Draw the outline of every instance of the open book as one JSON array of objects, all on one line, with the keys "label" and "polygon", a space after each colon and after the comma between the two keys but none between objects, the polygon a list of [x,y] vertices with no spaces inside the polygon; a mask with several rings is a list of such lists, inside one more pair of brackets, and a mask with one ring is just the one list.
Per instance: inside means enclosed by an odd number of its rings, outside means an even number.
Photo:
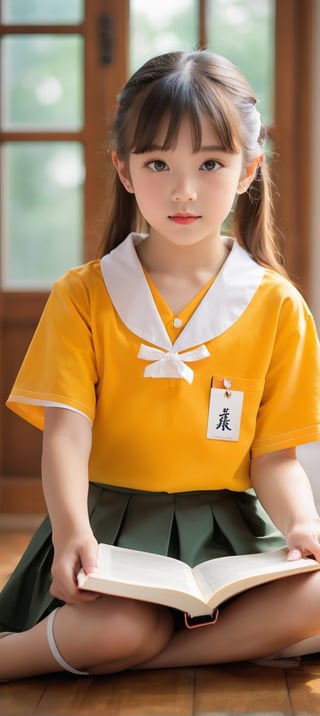
[{"label": "open book", "polygon": [[82,569],[78,575],[78,588],[166,605],[180,610],[193,617],[203,616],[211,613],[225,600],[252,587],[293,574],[320,569],[320,564],[312,558],[305,558],[295,561],[287,561],[288,549],[284,548],[262,553],[222,557],[203,562],[192,569],[187,564],[174,558],[100,543],[98,553],[98,570],[86,575]]}]

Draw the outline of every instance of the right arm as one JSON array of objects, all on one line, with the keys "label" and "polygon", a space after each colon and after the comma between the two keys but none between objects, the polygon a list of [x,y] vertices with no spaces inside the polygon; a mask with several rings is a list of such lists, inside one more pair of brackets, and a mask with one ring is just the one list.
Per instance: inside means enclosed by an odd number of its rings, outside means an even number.
[{"label": "right arm", "polygon": [[51,407],[45,409],[45,425],[43,439],[42,466],[42,480],[44,494],[52,527],[52,536],[54,552],[51,593],[56,597],[67,602],[89,601],[95,599],[97,595],[79,591],[76,582],[76,574],[82,566],[87,573],[96,567],[97,543],[90,526],[87,504],[88,490],[88,463],[91,449],[92,433],[91,425],[87,418],[76,412],[68,409]]}]

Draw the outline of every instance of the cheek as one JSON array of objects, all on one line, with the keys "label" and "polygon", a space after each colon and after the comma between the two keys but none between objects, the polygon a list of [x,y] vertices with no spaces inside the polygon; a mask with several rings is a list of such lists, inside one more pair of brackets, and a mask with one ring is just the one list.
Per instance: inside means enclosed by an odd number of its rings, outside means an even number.
[{"label": "cheek", "polygon": [[228,205],[231,201],[232,202],[237,190],[238,182],[232,182],[226,178],[225,178],[217,182],[213,183],[211,187],[206,190],[207,199],[210,203],[213,199],[217,202],[222,206]]},{"label": "cheek", "polygon": [[234,176],[230,179],[225,181],[221,188],[222,195],[224,195],[226,204],[233,204],[234,199],[237,194],[237,192],[239,185],[239,179],[238,174]]},{"label": "cheek", "polygon": [[152,181],[146,179],[137,181],[134,186],[136,199],[138,205],[140,209],[144,208],[146,210],[159,206],[161,199],[161,192],[154,185]]},{"label": "cheek", "polygon": [[215,186],[209,194],[207,199],[208,205],[215,216],[222,222],[226,219],[233,207],[235,199],[237,195],[237,189],[238,183],[237,181],[231,182],[227,180],[219,182],[219,186]]},{"label": "cheek", "polygon": [[[140,185],[135,187],[135,195],[136,203],[142,216],[148,224],[152,223],[154,219],[155,214],[156,202],[155,192],[148,187],[143,187],[139,184]],[[158,212],[159,210],[159,201],[158,203]]]}]

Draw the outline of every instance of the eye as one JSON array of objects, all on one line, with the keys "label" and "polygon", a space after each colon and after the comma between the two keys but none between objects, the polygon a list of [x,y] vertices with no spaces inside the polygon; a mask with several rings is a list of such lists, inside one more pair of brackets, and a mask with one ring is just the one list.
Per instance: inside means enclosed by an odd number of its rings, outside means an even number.
[{"label": "eye", "polygon": [[146,166],[155,172],[162,172],[167,170],[168,166],[164,161],[160,160],[154,160],[150,162],[148,162]]},{"label": "eye", "polygon": [[207,160],[201,164],[200,169],[206,171],[211,172],[216,171],[223,166],[222,165],[221,163],[215,160],[209,159],[211,160]]}]

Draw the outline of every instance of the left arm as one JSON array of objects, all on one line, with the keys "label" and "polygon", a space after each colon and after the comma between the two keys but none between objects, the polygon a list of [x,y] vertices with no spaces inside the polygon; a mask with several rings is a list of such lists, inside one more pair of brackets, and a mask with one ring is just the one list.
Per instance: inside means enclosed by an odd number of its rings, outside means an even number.
[{"label": "left arm", "polygon": [[297,459],[295,448],[283,450],[265,454],[252,459],[251,468],[251,482],[260,501],[274,523],[285,536],[289,550],[289,559],[296,559],[311,553],[320,563],[320,518],[316,508],[310,483],[305,471]]}]

